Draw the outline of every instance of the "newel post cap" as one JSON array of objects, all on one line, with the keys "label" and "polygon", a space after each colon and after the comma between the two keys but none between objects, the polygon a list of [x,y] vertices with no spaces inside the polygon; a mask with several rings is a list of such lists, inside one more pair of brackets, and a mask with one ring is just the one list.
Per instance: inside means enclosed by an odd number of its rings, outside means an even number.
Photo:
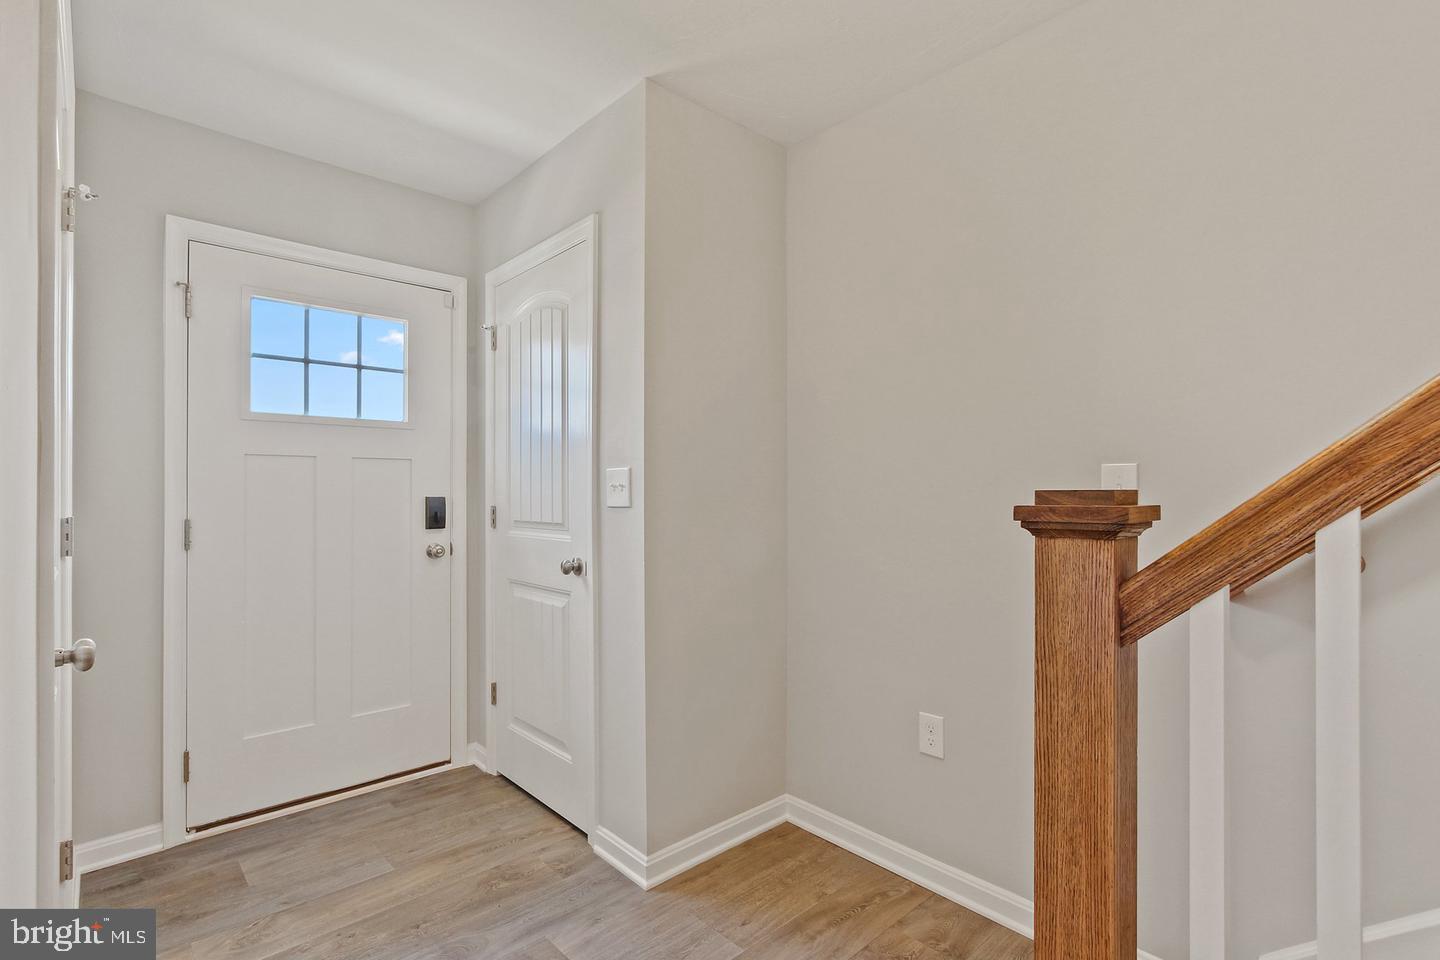
[{"label": "newel post cap", "polygon": [[1036,537],[1107,539],[1136,537],[1161,517],[1159,505],[1139,505],[1137,490],[1036,490],[1034,504],[1016,505],[1013,518]]}]

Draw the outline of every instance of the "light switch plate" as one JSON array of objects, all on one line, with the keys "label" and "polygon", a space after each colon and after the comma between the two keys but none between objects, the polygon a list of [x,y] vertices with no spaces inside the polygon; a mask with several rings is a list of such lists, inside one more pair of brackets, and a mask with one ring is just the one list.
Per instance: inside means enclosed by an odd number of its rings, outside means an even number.
[{"label": "light switch plate", "polygon": [[1111,489],[1138,490],[1138,464],[1130,463],[1101,464],[1100,489]]},{"label": "light switch plate", "polygon": [[608,468],[605,472],[606,480],[606,506],[614,508],[626,508],[631,506],[631,468],[627,467]]}]

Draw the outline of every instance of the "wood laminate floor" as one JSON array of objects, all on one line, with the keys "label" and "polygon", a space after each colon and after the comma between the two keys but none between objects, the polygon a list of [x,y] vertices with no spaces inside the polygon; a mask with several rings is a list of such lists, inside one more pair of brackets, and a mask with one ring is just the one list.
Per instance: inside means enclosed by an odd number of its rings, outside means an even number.
[{"label": "wood laminate floor", "polygon": [[84,876],[81,901],[85,906],[157,908],[160,956],[174,960],[260,960],[267,957],[319,960],[479,960],[1030,960],[1031,941],[793,826],[779,826],[646,893],[592,854],[585,837],[521,790],[501,779],[468,768],[434,776],[199,841]]}]

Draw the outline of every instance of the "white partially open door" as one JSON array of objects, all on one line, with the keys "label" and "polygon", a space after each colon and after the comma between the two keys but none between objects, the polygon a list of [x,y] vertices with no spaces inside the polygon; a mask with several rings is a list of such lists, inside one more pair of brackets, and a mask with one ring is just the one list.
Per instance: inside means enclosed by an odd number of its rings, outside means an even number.
[{"label": "white partially open door", "polygon": [[491,656],[493,759],[496,769],[587,833],[594,824],[594,444],[593,421],[595,318],[595,219],[591,217],[487,275],[490,414],[489,470],[492,510],[489,534],[487,604]]}]

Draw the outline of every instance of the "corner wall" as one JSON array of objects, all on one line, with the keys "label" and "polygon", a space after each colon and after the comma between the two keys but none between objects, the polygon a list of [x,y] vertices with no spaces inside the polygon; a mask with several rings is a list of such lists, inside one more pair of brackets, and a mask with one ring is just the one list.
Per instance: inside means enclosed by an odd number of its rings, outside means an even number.
[{"label": "corner wall", "polygon": [[[1433,46],[1440,10],[1419,0],[1390,3],[1095,0],[791,149],[789,160],[789,792],[1013,891],[1031,894],[1032,541],[1009,518],[1036,486],[1090,487],[1102,462],[1138,462],[1145,501],[1162,504],[1165,518],[1139,541],[1145,563],[1440,371],[1440,271],[1436,271],[1440,86]],[[1247,594],[1234,613],[1231,688],[1233,956],[1251,956],[1313,938],[1313,687],[1310,567],[1307,562]],[[1434,619],[1440,604],[1422,544],[1440,491],[1427,491],[1367,525],[1366,812],[1367,924],[1440,905],[1433,798],[1440,747],[1402,732],[1436,728]],[[1183,620],[1145,639],[1141,649],[1140,866],[1141,946],[1170,960],[1187,956],[1186,634]],[[946,717],[946,759],[916,753],[916,712]]]},{"label": "corner wall", "polygon": [[645,442],[648,477],[646,500],[646,731],[649,852],[653,852],[780,795],[785,785],[785,161],[782,147],[650,82],[646,86]]}]

